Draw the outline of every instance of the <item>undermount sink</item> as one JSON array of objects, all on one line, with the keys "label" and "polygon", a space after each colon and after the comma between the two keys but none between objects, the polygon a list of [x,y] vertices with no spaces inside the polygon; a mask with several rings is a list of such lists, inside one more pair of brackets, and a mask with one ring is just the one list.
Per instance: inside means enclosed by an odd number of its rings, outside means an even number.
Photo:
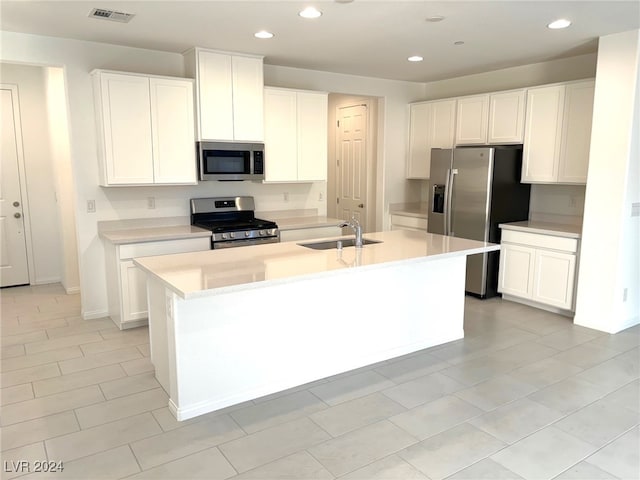
[{"label": "undermount sink", "polygon": [[[322,241],[310,243],[298,243],[298,245],[317,250],[337,249],[338,242],[342,242],[342,247],[350,247],[355,245],[355,238],[347,238],[345,239],[334,240],[326,241]],[[381,241],[368,239],[363,239],[363,245],[379,243],[383,243]]]}]

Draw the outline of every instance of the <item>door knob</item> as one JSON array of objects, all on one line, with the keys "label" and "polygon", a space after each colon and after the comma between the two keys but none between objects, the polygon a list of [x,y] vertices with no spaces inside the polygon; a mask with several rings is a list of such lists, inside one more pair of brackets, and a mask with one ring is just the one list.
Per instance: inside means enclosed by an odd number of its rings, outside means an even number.
[{"label": "door knob", "polygon": [[364,203],[363,205],[362,203],[357,206],[360,208],[364,208]]},{"label": "door knob", "polygon": [[17,212],[15,214],[14,212],[14,217],[17,218],[21,218],[21,213]]},{"label": "door knob", "polygon": [[17,201],[14,201],[13,204],[14,207],[19,207],[20,205],[21,204]]}]

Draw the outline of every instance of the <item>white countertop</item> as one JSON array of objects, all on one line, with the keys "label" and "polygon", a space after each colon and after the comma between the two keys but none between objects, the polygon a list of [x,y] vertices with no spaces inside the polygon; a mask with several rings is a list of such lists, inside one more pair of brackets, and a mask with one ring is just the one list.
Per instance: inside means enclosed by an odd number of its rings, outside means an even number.
[{"label": "white countertop", "polygon": [[[393,264],[428,261],[495,250],[499,250],[499,245],[417,231],[394,231],[365,234],[364,239],[382,240],[382,243],[365,245],[362,249],[347,247],[340,252],[335,249],[325,250],[315,250],[301,246],[296,242],[256,245],[227,249],[140,258],[133,261],[146,272],[154,275],[179,296],[186,299],[219,294],[271,285],[281,284],[313,277],[343,273],[352,268],[378,268]],[[337,238],[354,238],[352,236]]]},{"label": "white countertop", "polygon": [[389,213],[393,215],[401,215],[414,217],[421,218],[428,218],[428,207],[427,203],[401,203],[399,204],[390,204],[389,209]]},{"label": "white countertop", "polygon": [[581,238],[582,225],[561,224],[549,222],[535,221],[529,220],[531,221],[522,221],[499,224],[499,228],[504,229],[550,235],[569,238]]},{"label": "white countertop", "polygon": [[207,237],[211,237],[211,231],[189,225],[174,225],[170,226],[162,226],[139,228],[127,228],[119,230],[102,231],[99,233],[100,237],[109,241],[115,244],[124,244],[155,241],[174,240],[189,238]]}]

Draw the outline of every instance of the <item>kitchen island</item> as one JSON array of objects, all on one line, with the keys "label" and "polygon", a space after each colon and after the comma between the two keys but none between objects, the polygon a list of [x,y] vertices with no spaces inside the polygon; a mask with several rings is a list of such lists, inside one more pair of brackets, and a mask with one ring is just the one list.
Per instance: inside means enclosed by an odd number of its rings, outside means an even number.
[{"label": "kitchen island", "polygon": [[349,370],[462,338],[463,326],[466,256],[499,249],[498,245],[414,231],[391,231],[367,234],[364,238],[380,242],[356,248],[316,250],[291,242],[134,259],[135,263],[147,273],[151,358],[158,380],[170,397],[169,408],[179,421]]}]

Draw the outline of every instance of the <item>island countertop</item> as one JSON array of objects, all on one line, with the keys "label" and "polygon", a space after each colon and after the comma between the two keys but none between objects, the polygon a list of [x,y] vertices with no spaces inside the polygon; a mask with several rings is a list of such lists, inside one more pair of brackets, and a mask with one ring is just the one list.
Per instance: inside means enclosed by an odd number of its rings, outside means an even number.
[{"label": "island countertop", "polygon": [[[184,299],[214,295],[301,280],[307,278],[343,273],[349,269],[365,269],[406,262],[419,262],[499,250],[499,245],[423,232],[400,230],[365,234],[363,238],[381,241],[380,243],[366,245],[361,249],[346,247],[340,251],[335,249],[315,250],[300,245],[296,242],[287,242],[208,251],[149,257],[134,259],[135,263],[146,272],[157,277],[168,288]],[[354,238],[352,236],[336,238]]]}]

